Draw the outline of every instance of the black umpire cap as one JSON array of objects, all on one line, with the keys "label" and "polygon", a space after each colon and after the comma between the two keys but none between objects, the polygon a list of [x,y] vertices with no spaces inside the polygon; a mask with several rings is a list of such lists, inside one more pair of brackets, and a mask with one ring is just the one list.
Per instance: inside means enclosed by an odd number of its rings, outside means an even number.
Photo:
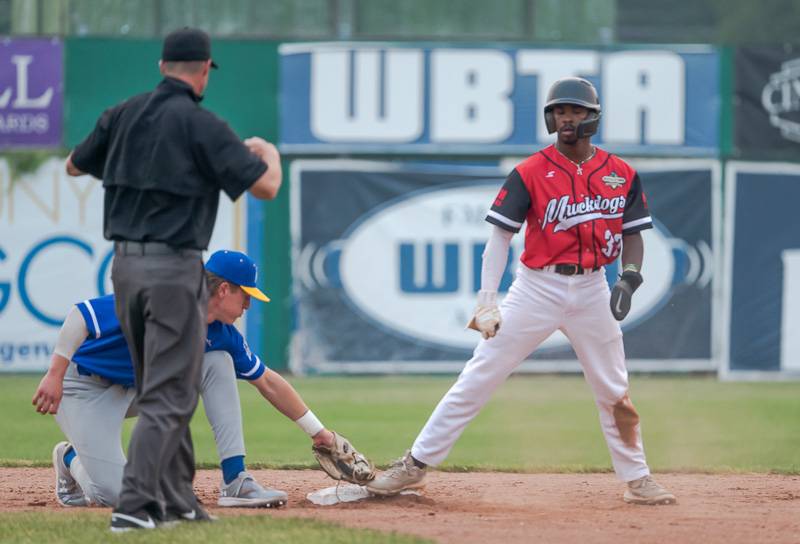
[{"label": "black umpire cap", "polygon": [[[186,27],[169,33],[164,40],[161,59],[163,61],[205,61],[211,59],[211,40],[207,33],[199,29]],[[217,64],[212,61],[211,66],[214,68],[218,68]]]}]

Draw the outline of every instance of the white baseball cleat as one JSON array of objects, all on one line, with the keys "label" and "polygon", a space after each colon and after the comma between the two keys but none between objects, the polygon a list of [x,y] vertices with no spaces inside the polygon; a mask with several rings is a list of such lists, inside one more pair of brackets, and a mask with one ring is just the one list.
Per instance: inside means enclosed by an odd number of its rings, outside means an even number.
[{"label": "white baseball cleat", "polygon": [[222,507],[249,507],[253,508],[264,507],[268,508],[284,506],[288,500],[288,496],[285,492],[268,488],[264,488],[257,483],[252,475],[246,471],[242,471],[230,484],[223,484],[220,489],[220,495],[218,501],[218,505]]},{"label": "white baseball cleat", "polygon": [[408,490],[423,489],[426,485],[426,469],[417,467],[414,463],[409,449],[403,457],[393,462],[391,466],[384,472],[380,474],[366,486],[369,491],[377,495],[389,496],[398,494],[403,491]]},{"label": "white baseball cleat", "polygon": [[623,500],[628,503],[643,505],[659,505],[676,504],[676,497],[665,488],[653,480],[651,476],[648,475],[628,483],[628,489],[624,492]]}]

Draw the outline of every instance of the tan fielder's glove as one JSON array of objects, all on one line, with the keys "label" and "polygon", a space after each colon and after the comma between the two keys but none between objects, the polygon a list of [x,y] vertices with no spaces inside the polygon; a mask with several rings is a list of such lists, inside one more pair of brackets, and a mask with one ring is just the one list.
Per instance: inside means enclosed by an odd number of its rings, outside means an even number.
[{"label": "tan fielder's glove", "polygon": [[375,471],[373,463],[354,448],[348,440],[334,431],[334,445],[330,448],[323,446],[312,446],[312,452],[323,470],[335,480],[342,480],[359,485],[364,485],[375,478]]},{"label": "tan fielder's glove", "polygon": [[488,339],[494,337],[501,325],[501,315],[496,302],[497,292],[481,290],[478,292],[477,305],[473,317],[466,327],[480,332],[484,339]]}]

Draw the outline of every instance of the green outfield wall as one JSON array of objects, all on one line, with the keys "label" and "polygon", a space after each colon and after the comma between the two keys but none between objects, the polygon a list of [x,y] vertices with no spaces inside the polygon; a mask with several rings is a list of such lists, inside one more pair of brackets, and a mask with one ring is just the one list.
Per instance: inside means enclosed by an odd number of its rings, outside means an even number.
[{"label": "green outfield wall", "polygon": [[[98,117],[104,109],[132,95],[152,89],[160,79],[158,65],[161,49],[161,39],[67,38],[65,42],[65,70],[64,145],[71,149],[91,131]],[[257,135],[274,142],[277,136],[277,44],[273,42],[216,39],[213,44],[213,57],[221,69],[213,71],[203,105],[227,121],[241,138]],[[253,305],[249,313],[248,341],[273,369],[286,368],[286,352],[290,323],[290,288],[288,224],[288,194],[284,191],[274,202],[249,202],[248,251],[260,254],[260,282],[273,301],[266,305]]]}]

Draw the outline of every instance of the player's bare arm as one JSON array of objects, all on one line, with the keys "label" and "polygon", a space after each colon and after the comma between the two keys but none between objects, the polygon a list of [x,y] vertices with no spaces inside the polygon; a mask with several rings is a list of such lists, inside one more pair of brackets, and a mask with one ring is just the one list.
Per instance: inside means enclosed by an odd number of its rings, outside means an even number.
[{"label": "player's bare arm", "polygon": [[63,382],[70,360],[88,334],[88,331],[78,309],[73,306],[64,321],[58,335],[51,358],[50,367],[37,388],[31,403],[36,407],[36,411],[42,414],[56,414],[63,395]]},{"label": "player's bare arm", "polygon": [[268,369],[257,379],[250,382],[261,394],[265,399],[284,415],[293,421],[295,421],[302,417],[309,409],[295,389],[278,373],[270,369]]},{"label": "player's bare arm", "polygon": [[622,263],[623,271],[627,265],[635,266],[637,271],[641,272],[643,262],[644,248],[643,238],[640,232],[639,232],[623,236]]},{"label": "player's bare arm", "polygon": [[326,429],[304,402],[297,391],[281,376],[268,368],[259,378],[250,382],[274,407],[301,427],[313,440],[312,450],[322,469],[334,479],[348,481],[359,485],[363,485],[374,478],[374,464],[355,449],[347,439],[330,430]]},{"label": "player's bare arm", "polygon": [[36,407],[36,411],[42,415],[49,414],[56,414],[62,398],[63,392],[63,380],[70,361],[61,355],[54,353],[51,359],[51,364],[47,372],[40,382],[32,399],[32,404]]}]

